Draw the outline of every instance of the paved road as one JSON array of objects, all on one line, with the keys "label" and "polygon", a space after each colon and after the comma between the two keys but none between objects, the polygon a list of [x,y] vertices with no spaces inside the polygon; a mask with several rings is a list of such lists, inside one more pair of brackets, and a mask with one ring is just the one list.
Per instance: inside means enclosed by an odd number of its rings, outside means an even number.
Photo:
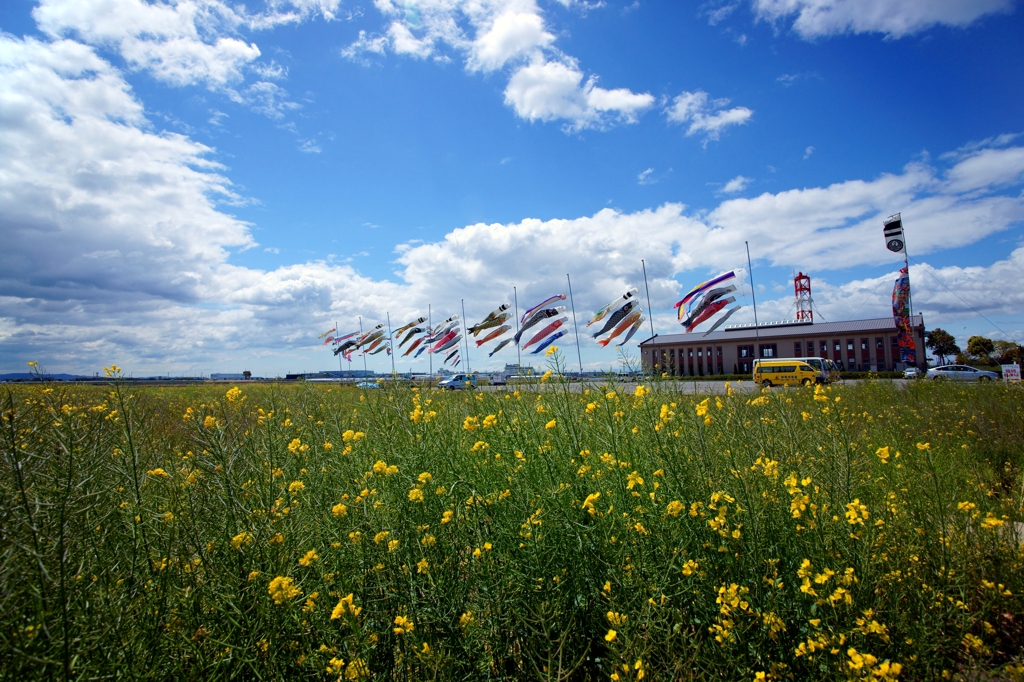
[{"label": "paved road", "polygon": [[[736,390],[754,392],[761,388],[749,380],[740,382],[730,382],[706,380],[688,381],[670,381],[642,382],[646,385],[651,387],[655,393],[661,391],[679,392],[696,395],[721,394],[726,393],[726,383]],[[605,387],[607,382],[590,381],[569,383],[571,391],[580,392],[585,388],[597,389]],[[615,390],[630,394],[634,392],[637,384],[634,380],[624,382],[613,382]],[[514,384],[506,386],[482,386],[479,390],[490,391],[513,391],[518,387]],[[525,390],[536,390],[541,386],[551,386],[542,384],[519,384]],[[897,386],[901,387],[907,384],[909,380],[901,379],[890,380]],[[847,380],[837,385],[855,385],[863,380]],[[773,390],[794,390],[777,387]]]}]

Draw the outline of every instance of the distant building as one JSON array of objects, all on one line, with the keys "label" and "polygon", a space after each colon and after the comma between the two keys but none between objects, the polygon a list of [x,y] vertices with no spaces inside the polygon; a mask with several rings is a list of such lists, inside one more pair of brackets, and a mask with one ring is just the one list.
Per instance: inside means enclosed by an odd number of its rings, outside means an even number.
[{"label": "distant building", "polygon": [[248,379],[241,373],[211,373],[210,379],[214,381],[239,381]]},{"label": "distant building", "polygon": [[[831,359],[847,371],[880,371],[905,369],[906,365],[901,363],[895,323],[892,317],[825,323],[791,321],[763,323],[755,330],[754,324],[726,326],[724,330],[705,335],[699,332],[656,336],[640,343],[641,359],[645,369],[681,376],[702,376],[720,374],[752,374],[754,358],[793,357],[823,357]],[[916,367],[925,368],[925,329],[922,315],[915,315],[910,319],[916,350]]]},{"label": "distant building", "polygon": [[505,365],[503,373],[507,375],[517,376],[527,376],[535,373],[535,369],[531,366],[523,366],[519,364],[514,364],[510,363]]}]

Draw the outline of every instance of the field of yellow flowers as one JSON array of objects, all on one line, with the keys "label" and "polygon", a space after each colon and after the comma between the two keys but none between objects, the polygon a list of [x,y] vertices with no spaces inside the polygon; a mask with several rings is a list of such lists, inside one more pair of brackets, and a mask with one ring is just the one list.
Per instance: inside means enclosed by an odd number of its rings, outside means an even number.
[{"label": "field of yellow flowers", "polygon": [[106,386],[0,386],[3,458],[0,479],[0,674],[2,678],[590,680],[1024,679],[1024,560],[1022,498],[1024,393],[1014,387],[871,383],[846,387],[760,391],[736,385],[725,396],[692,396],[655,380],[629,390],[610,382],[574,392],[560,378],[556,370],[531,390],[444,394],[395,385],[376,390],[310,384],[144,388],[114,380]]}]

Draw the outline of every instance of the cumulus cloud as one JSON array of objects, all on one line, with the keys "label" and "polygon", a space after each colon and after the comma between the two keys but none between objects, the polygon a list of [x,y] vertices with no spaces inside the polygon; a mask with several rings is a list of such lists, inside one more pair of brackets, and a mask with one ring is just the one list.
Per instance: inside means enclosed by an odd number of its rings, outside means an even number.
[{"label": "cumulus cloud", "polygon": [[692,92],[684,91],[673,99],[665,113],[670,122],[682,125],[689,124],[687,136],[703,135],[705,143],[712,140],[718,140],[723,130],[729,126],[746,124],[755,113],[747,107],[724,108],[730,103],[728,99],[710,99],[708,93],[701,90]]},{"label": "cumulus cloud", "polygon": [[[234,253],[257,246],[248,224],[231,215],[224,203],[240,202],[224,169],[209,159],[212,150],[184,136],[156,131],[121,74],[89,47],[66,39],[49,42],[0,36],[0,218],[0,356],[12,370],[24,359],[44,358],[51,370],[99,367],[110,362],[150,370],[228,369],[241,358],[281,369],[305,358],[317,369],[325,355],[314,334],[339,322],[350,327],[358,315],[371,325],[389,311],[393,319],[411,319],[431,305],[438,316],[460,312],[458,300],[465,297],[468,316],[483,315],[517,288],[524,305],[561,290],[566,272],[572,273],[577,314],[582,316],[640,282],[640,259],[646,262],[654,307],[668,310],[680,292],[679,282],[742,263],[746,239],[756,257],[780,266],[831,268],[895,264],[881,237],[881,219],[901,209],[915,257],[965,245],[1024,221],[1022,147],[968,147],[940,164],[910,163],[898,174],[726,200],[706,213],[672,203],[630,213],[605,209],[588,216],[453,228],[442,240],[398,245],[394,280],[366,277],[349,265],[321,261],[292,263],[268,270],[234,264]],[[932,272],[973,306],[1020,307],[1015,294],[994,305],[991,290],[1011,291],[1024,275],[1024,249],[983,268],[947,268]],[[953,316],[965,307],[915,273],[915,307]],[[815,283],[819,305],[829,302],[824,289]],[[889,294],[879,279],[880,299],[882,307]]]},{"label": "cumulus cloud", "polygon": [[[287,71],[275,62],[261,63],[259,46],[242,37],[242,33],[300,21],[317,15],[333,20],[340,0],[311,0],[269,1],[261,12],[250,12],[243,4],[232,4],[223,0],[169,0],[161,2],[146,2],[142,0],[42,0],[32,12],[39,29],[52,39],[71,38],[118,54],[130,69],[148,71],[158,80],[175,87],[198,85],[226,93],[232,99],[272,118],[279,118],[284,110],[298,106],[286,101],[284,90],[268,81],[286,77]],[[260,80],[242,86],[250,70]]]},{"label": "cumulus cloud", "polygon": [[792,29],[806,40],[846,33],[881,33],[890,38],[899,38],[917,33],[937,25],[965,27],[990,14],[1008,12],[1013,8],[1013,0],[754,0],[753,6],[756,17],[775,23],[792,20]]},{"label": "cumulus cloud", "polygon": [[725,194],[732,194],[742,192],[750,183],[753,180],[742,175],[739,175],[729,181],[721,188],[720,193]]},{"label": "cumulus cloud", "polygon": [[505,102],[519,117],[531,121],[564,121],[566,130],[573,131],[589,128],[603,128],[616,123],[634,123],[644,111],[653,106],[655,99],[650,93],[636,93],[626,88],[606,89],[597,85],[597,76],[585,74],[576,60],[555,48],[555,36],[547,25],[543,14],[534,0],[483,0],[471,3],[412,0],[399,4],[389,0],[378,0],[375,4],[390,24],[382,36],[360,32],[359,39],[342,51],[345,56],[361,60],[366,53],[384,54],[387,50],[417,58],[447,59],[446,48],[462,55],[467,71],[489,73],[507,70],[510,78],[503,94]]}]

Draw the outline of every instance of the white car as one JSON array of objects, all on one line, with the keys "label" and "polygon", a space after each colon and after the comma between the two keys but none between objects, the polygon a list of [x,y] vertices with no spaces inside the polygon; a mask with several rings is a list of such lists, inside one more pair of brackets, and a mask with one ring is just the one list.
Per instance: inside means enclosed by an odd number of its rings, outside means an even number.
[{"label": "white car", "polygon": [[457,374],[442,380],[438,384],[438,388],[444,390],[453,390],[477,387],[477,380],[475,375],[467,374]]},{"label": "white car", "polygon": [[911,379],[918,378],[922,375],[918,367],[910,367],[904,370],[903,375],[905,379]]},{"label": "white car", "polygon": [[926,378],[934,380],[938,380],[942,379],[954,381],[971,381],[986,382],[1000,379],[998,374],[964,365],[947,365],[929,369],[926,374]]}]

